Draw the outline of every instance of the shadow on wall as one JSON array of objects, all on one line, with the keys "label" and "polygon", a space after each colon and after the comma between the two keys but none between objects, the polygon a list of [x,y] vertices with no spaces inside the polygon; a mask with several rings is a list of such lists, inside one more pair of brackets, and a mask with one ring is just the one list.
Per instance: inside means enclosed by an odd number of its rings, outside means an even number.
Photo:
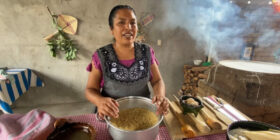
[{"label": "shadow on wall", "polygon": [[[71,85],[65,83],[57,82],[59,81],[53,78],[50,78],[41,73],[37,71],[34,71],[39,78],[45,83],[45,87],[32,87],[25,93],[21,97],[16,100],[12,106],[12,108],[21,107],[36,107],[46,105],[60,104],[76,102],[83,101],[85,101],[84,93],[79,93],[79,91],[74,89]],[[68,83],[72,84],[72,82],[68,82]]]},{"label": "shadow on wall", "polygon": [[[165,82],[166,88],[166,93],[168,94],[172,94],[177,92],[181,87],[184,81],[183,66],[186,65],[193,65],[193,60],[196,59],[203,59],[205,57],[203,48],[198,48],[196,47],[196,43],[190,36],[186,29],[178,27],[173,29],[157,30],[159,28],[154,28],[153,30],[149,32],[149,38],[152,40],[157,40],[156,36],[157,37],[161,39],[162,39],[162,46],[158,46],[154,44],[151,40],[151,44],[155,51],[157,59],[159,60],[159,67],[162,75]],[[154,34],[159,32],[163,32],[160,35],[156,34]]]},{"label": "shadow on wall", "polygon": [[[81,38],[85,37],[81,32],[82,29],[79,29],[78,27],[77,34],[76,32],[77,36],[71,36],[71,38],[74,38],[76,46],[77,46],[78,51],[77,56],[77,60],[80,60],[81,58],[90,59],[91,61],[91,55],[92,57],[93,50],[91,50],[91,47],[85,46],[89,44],[81,44],[81,41],[78,42],[77,40],[81,40],[82,39],[76,37],[81,37]],[[79,25],[81,25],[85,22],[81,19],[83,18],[78,18]],[[87,35],[89,36],[86,36],[86,40],[92,40],[92,36],[91,35]],[[82,28],[81,26],[80,28]]]},{"label": "shadow on wall", "polygon": [[77,56],[78,60],[82,58],[82,57],[86,59],[87,61],[89,58],[89,64],[91,61],[92,55],[95,50],[91,49],[86,49],[89,48],[81,44],[76,45],[78,46],[78,52]]}]

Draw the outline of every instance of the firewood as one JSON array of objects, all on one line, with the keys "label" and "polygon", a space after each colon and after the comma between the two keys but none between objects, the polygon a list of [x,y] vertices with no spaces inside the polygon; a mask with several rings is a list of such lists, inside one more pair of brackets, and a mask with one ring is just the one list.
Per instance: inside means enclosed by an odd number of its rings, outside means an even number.
[{"label": "firewood", "polygon": [[208,75],[206,74],[199,74],[198,77],[203,79],[207,79],[208,77]]},{"label": "firewood", "polygon": [[199,78],[198,77],[194,77],[192,80],[193,82],[197,82]]},{"label": "firewood", "polygon": [[192,73],[195,75],[193,76],[197,77],[200,73],[201,72],[196,71]]},{"label": "firewood", "polygon": [[195,71],[204,71],[210,68],[208,67],[194,67],[190,70]]},{"label": "firewood", "polygon": [[182,87],[182,90],[186,90],[186,86],[184,84]]},{"label": "firewood", "polygon": [[190,77],[194,77],[194,74],[190,74]]},{"label": "firewood", "polygon": [[[194,96],[198,94],[199,93],[198,84],[201,79],[206,79],[208,78],[208,74],[207,73],[211,72],[209,71],[210,67],[204,67],[192,66],[184,65],[184,85],[183,83],[182,87],[179,92],[180,93],[182,92],[183,95],[187,95],[188,94]],[[203,91],[209,92],[209,88],[207,88]],[[212,90],[211,92],[213,92]]]},{"label": "firewood", "polygon": [[194,86],[193,91],[197,93],[198,91],[198,87],[195,87]]},{"label": "firewood", "polygon": [[184,69],[188,69],[193,67],[192,66],[184,65]]},{"label": "firewood", "polygon": [[183,91],[181,89],[178,91],[178,95],[183,95]]}]

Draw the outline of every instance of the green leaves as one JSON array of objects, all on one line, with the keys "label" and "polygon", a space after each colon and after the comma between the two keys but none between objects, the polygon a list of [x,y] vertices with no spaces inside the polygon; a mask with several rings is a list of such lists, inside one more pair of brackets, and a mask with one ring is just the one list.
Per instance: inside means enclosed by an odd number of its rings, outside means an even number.
[{"label": "green leaves", "polygon": [[49,40],[47,44],[49,47],[50,54],[52,57],[56,57],[59,52],[64,51],[65,55],[65,59],[68,61],[70,61],[76,59],[77,55],[76,54],[78,50],[79,49],[75,48],[75,43],[74,45],[73,40],[69,39],[63,31],[63,30],[57,23],[57,15],[52,15],[52,23],[53,27],[57,29],[58,31],[58,32],[54,37]]},{"label": "green leaves", "polygon": [[47,45],[49,46],[50,55],[53,57],[56,57],[57,53],[61,51],[64,51],[65,55],[65,59],[68,61],[76,59],[76,54],[78,50],[79,49],[75,48],[75,44],[72,42],[74,41],[67,38],[63,31],[59,31],[57,35],[55,35],[52,39],[48,41]]}]

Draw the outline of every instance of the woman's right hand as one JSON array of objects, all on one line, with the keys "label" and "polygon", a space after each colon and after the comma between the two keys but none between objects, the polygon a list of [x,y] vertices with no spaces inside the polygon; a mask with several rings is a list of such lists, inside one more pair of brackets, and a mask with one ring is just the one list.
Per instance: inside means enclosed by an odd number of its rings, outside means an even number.
[{"label": "woman's right hand", "polygon": [[118,114],[119,112],[119,108],[118,110],[119,104],[115,100],[109,97],[103,97],[98,101],[97,106],[98,110],[98,114],[101,119],[104,119],[104,116],[108,116],[111,117],[116,118],[120,115]]}]

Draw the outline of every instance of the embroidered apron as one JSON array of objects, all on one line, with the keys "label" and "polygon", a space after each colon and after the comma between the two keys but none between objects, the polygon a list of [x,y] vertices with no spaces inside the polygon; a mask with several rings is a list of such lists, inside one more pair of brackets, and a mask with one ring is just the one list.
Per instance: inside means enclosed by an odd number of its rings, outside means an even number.
[{"label": "embroidered apron", "polygon": [[151,62],[150,49],[148,45],[136,43],[134,44],[135,58],[135,62],[129,67],[122,65],[119,61],[115,52],[112,43],[97,50],[100,60],[103,74],[104,84],[101,94],[106,97],[111,97],[115,99],[127,96],[137,96],[150,97],[150,92],[148,87],[148,83],[150,79],[150,68]]}]

